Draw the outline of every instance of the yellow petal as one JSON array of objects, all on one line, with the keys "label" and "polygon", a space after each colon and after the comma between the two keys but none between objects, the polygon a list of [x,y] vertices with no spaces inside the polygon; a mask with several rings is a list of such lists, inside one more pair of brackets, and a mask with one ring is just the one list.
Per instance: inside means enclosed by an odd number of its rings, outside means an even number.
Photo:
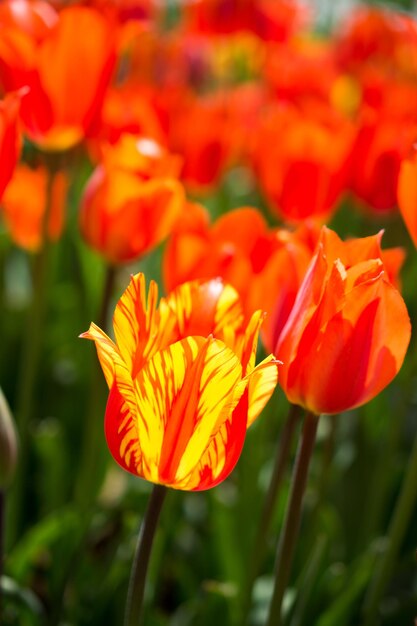
[{"label": "yellow petal", "polygon": [[[198,464],[214,433],[227,418],[240,396],[236,389],[241,380],[241,366],[237,357],[221,342],[212,338],[188,337],[157,353],[140,371],[135,382],[136,398],[138,414],[138,434],[143,457],[143,467],[144,477],[154,482],[160,482],[176,488],[190,488],[182,485],[188,475]],[[241,395],[246,385],[246,381],[242,386]]]},{"label": "yellow petal", "polygon": [[247,386],[247,381],[242,379],[242,372],[240,363],[236,355],[221,342],[215,342],[210,345],[207,356],[208,360],[204,369],[197,412],[197,418],[196,427],[189,441],[180,463],[176,476],[177,482],[185,481],[188,490],[196,486],[190,484],[190,475],[195,467],[200,473],[201,463],[206,452],[211,456],[209,461],[213,476],[218,477],[226,461],[227,424],[231,419],[234,411]]},{"label": "yellow petal", "polygon": [[236,344],[235,349],[242,363],[243,373],[245,375],[249,374],[253,369],[255,364],[258,340],[260,329],[264,319],[264,313],[259,310],[254,312],[245,330],[244,334],[239,337]]},{"label": "yellow petal", "polygon": [[223,339],[222,335],[224,328],[236,329],[241,325],[243,318],[242,310],[238,294],[232,287],[223,284],[222,279],[213,279],[206,282],[192,281],[179,286],[164,299],[164,303],[170,310],[172,315],[176,317],[178,324],[178,337],[201,335],[205,337],[211,334],[218,338]]},{"label": "yellow petal", "polygon": [[80,335],[81,338],[89,339],[94,341],[96,346],[98,356],[108,387],[111,388],[114,380],[114,363],[120,361],[121,357],[118,348],[110,338],[97,326],[92,322],[88,331]]},{"label": "yellow petal", "polygon": [[[121,297],[116,307],[113,319],[114,331],[118,348],[134,379],[145,362],[161,347],[161,343],[169,325],[169,319],[162,319],[157,309],[158,287],[154,281],[150,281],[148,297],[146,297],[146,287],[144,274],[139,273],[131,278],[130,284]],[[162,335],[160,331],[161,327],[165,331]]]},{"label": "yellow petal", "polygon": [[269,355],[268,357],[255,367],[249,375],[248,396],[248,416],[247,427],[251,425],[261,412],[271,396],[275,388],[278,381],[278,362],[273,355]]}]

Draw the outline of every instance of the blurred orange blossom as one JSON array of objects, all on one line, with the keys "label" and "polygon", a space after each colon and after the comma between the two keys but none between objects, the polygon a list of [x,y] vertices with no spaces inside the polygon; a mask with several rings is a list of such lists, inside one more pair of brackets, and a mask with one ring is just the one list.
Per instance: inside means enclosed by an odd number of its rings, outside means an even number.
[{"label": "blurred orange blossom", "polygon": [[87,183],[81,201],[80,226],[83,237],[90,246],[113,264],[123,263],[135,260],[161,242],[169,233],[184,204],[184,190],[177,178],[181,162],[176,155],[171,154],[151,138],[123,135],[116,144],[104,146],[102,150],[102,159]]},{"label": "blurred orange blossom", "polygon": [[[115,63],[115,48],[112,24],[101,16],[99,12],[85,7],[73,6],[63,9],[58,15],[50,5],[43,2],[30,2],[26,0],[9,0],[0,10],[0,26],[2,33],[0,44],[0,81],[7,92],[26,86],[28,90],[22,99],[21,116],[26,132],[32,141],[49,150],[63,150],[71,147],[83,139],[94,121],[99,109]],[[16,4],[20,10],[12,10]]]},{"label": "blurred orange blossom", "polygon": [[[39,165],[36,169],[32,169],[26,165],[20,164],[16,169],[12,178],[4,194],[2,204],[3,209],[2,214],[8,230],[13,241],[19,246],[29,251],[37,251],[41,247],[44,215],[47,208],[47,185],[48,173],[45,167]],[[57,240],[61,235],[64,223],[64,212],[67,187],[67,179],[62,171],[55,174],[52,184],[51,199],[47,228],[48,237],[52,240]]]}]

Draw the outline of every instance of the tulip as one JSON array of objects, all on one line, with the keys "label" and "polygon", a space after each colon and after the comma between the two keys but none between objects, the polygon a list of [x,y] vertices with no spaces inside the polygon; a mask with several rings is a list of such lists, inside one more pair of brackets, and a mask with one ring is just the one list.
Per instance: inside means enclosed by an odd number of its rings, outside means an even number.
[{"label": "tulip", "polygon": [[192,282],[184,284],[157,304],[157,285],[151,282],[147,298],[144,275],[139,274],[131,278],[131,283],[118,302],[113,319],[115,336],[115,343],[94,324],[81,336],[95,341],[100,362],[110,391],[105,418],[105,433],[110,452],[123,469],[154,483],[184,490],[201,490],[213,487],[229,476],[239,457],[247,428],[257,417],[272,393],[277,381],[277,363],[271,354],[255,368],[255,355],[262,313],[257,311],[246,326],[242,323],[243,317],[237,293],[217,279],[206,283]]},{"label": "tulip", "polygon": [[183,157],[184,162],[181,174],[181,179],[192,192],[200,194],[211,190],[219,181],[227,167],[235,150],[235,138],[232,134],[231,117],[227,102],[227,97],[223,94],[213,96],[184,98],[182,105],[172,112],[172,120],[168,135],[168,143],[171,149]]},{"label": "tulip", "polygon": [[[18,166],[4,194],[2,203],[3,207],[3,217],[7,228],[13,241],[19,246],[29,251],[35,252],[41,248],[42,242],[43,221],[47,205],[47,196],[48,174],[47,170],[41,166],[33,170],[24,164]],[[58,172],[54,177],[52,185],[50,206],[48,220],[47,233],[50,240],[55,241],[59,238],[62,232],[64,221],[64,213],[67,185],[67,180],[62,172]]]},{"label": "tulip", "polygon": [[247,313],[252,314],[255,309],[248,311],[246,305],[254,276],[264,266],[272,251],[274,243],[274,234],[267,226],[262,216],[256,209],[249,207],[242,207],[226,214],[210,225],[207,212],[201,205],[189,204],[176,223],[166,248],[163,265],[165,285],[169,291],[180,284],[189,280],[214,278],[219,276],[236,289]]},{"label": "tulip", "polygon": [[177,179],[178,159],[167,152],[152,139],[123,136],[119,143],[104,151],[103,160],[93,173],[87,184],[81,201],[80,226],[83,237],[92,248],[101,254],[112,264],[124,263],[137,259],[162,241],[169,233],[183,206],[184,200],[184,192],[182,186]]},{"label": "tulip", "polygon": [[98,11],[84,7],[76,6],[65,8],[58,15],[47,3],[22,0],[18,3],[10,0],[9,5],[18,6],[19,10],[0,13],[0,27],[3,31],[0,46],[0,79],[6,91],[15,90],[25,86],[29,88],[22,99],[21,118],[30,139],[46,150],[63,150],[73,146],[85,137],[97,115],[115,64],[115,48],[112,24],[100,15]]},{"label": "tulip", "polygon": [[402,161],[410,150],[417,132],[417,127],[414,119],[412,123],[407,117],[395,115],[385,112],[374,113],[366,110],[363,119],[352,153],[352,166],[350,186],[355,196],[371,210],[378,213],[388,212],[397,209],[397,191],[399,172]]},{"label": "tulip", "polygon": [[360,74],[367,66],[380,67],[386,72],[392,75],[401,75],[415,78],[417,51],[417,26],[413,16],[390,8],[363,5],[357,7],[343,23],[336,40],[336,48],[340,63],[349,70]]},{"label": "tulip", "polygon": [[[292,106],[276,106],[266,112],[260,123],[256,147],[254,153],[254,163],[259,179],[259,184],[273,212],[290,222],[299,222],[309,218],[324,220],[334,211],[346,188],[350,153],[353,139],[353,127],[349,120],[329,106],[320,104],[314,107],[310,106],[306,111],[301,111]],[[332,151],[327,148],[332,143]]]},{"label": "tulip", "polygon": [[283,362],[280,373],[280,382],[289,400],[304,407],[313,414],[337,413],[362,405],[377,395],[397,374],[402,364],[410,339],[411,328],[406,306],[400,294],[389,281],[381,256],[379,246],[380,236],[355,240],[344,243],[329,229],[323,228],[317,252],[310,264],[290,315],[277,343],[276,354]]}]

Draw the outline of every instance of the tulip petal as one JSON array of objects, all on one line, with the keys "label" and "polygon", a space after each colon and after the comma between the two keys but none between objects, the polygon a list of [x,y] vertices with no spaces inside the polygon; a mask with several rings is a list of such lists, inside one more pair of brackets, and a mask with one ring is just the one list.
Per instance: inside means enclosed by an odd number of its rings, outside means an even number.
[{"label": "tulip petal", "polygon": [[272,394],[278,381],[278,362],[273,355],[270,355],[256,366],[249,375],[248,396],[248,411],[247,428],[251,425],[259,415],[265,406]]},{"label": "tulip petal", "polygon": [[241,454],[246,434],[247,427],[248,405],[248,394],[246,388],[231,416],[222,426],[218,432],[211,440],[198,465],[193,473],[189,478],[187,484],[187,489],[198,491],[209,489],[214,487],[222,482],[233,470]]},{"label": "tulip petal", "polygon": [[[144,275],[140,273],[131,277],[130,284],[121,297],[116,307],[113,319],[113,323],[116,340],[121,355],[131,372],[133,379],[146,361],[154,355],[164,342],[163,337],[167,334],[168,327],[172,327],[172,323],[157,311],[158,287],[154,281],[150,281],[148,297],[146,299],[146,287]],[[163,334],[159,331],[163,329]]]},{"label": "tulip petal", "polygon": [[223,332],[231,332],[240,325],[243,319],[243,315],[238,294],[232,287],[223,283],[221,279],[216,278],[206,282],[192,281],[179,286],[161,302],[161,306],[168,306],[171,312],[177,319],[179,337],[190,335],[196,335],[207,336],[208,329],[217,337],[224,340]]},{"label": "tulip petal", "polygon": [[120,466],[125,470],[137,476],[143,476],[142,463],[142,454],[139,443],[137,429],[136,425],[137,415],[136,409],[132,412],[131,408],[122,395],[117,384],[114,384],[111,388],[106,408],[104,427],[107,444],[113,457]]},{"label": "tulip petal", "polygon": [[212,338],[188,337],[157,353],[142,369],[134,382],[135,386],[138,416],[137,427],[143,458],[143,476],[149,480],[169,485],[176,488],[187,488],[188,478],[198,464],[212,438],[229,417],[243,393],[247,383],[241,380],[241,366],[237,356],[221,342]]},{"label": "tulip petal", "polygon": [[246,375],[252,371],[255,364],[256,354],[259,332],[265,316],[265,315],[261,310],[254,312],[246,328],[244,333],[237,342],[235,349],[240,358],[242,365],[244,375]]},{"label": "tulip petal", "polygon": [[91,323],[88,331],[81,334],[79,338],[86,338],[94,341],[96,346],[98,356],[107,384],[110,389],[113,384],[115,375],[114,370],[114,366],[115,362],[119,362],[121,358],[118,348],[110,338],[95,324]]}]

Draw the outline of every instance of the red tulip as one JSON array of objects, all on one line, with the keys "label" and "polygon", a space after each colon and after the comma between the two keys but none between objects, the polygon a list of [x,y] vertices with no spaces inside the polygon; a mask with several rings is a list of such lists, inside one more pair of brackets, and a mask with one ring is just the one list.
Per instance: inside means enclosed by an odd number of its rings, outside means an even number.
[{"label": "red tulip", "polygon": [[343,242],[329,229],[323,228],[321,240],[316,254],[311,262],[290,315],[277,343],[276,354],[283,363],[280,372],[280,382],[289,400],[315,413],[337,413],[362,405],[378,394],[395,376],[401,367],[410,340],[411,328],[406,306],[400,294],[388,280],[379,247],[380,236]]},{"label": "red tulip", "polygon": [[319,105],[303,112],[291,106],[274,107],[264,115],[259,127],[259,133],[255,155],[255,166],[259,179],[260,186],[272,210],[287,221],[298,222],[308,218],[325,220],[335,208],[346,187],[350,152],[353,139],[353,129],[351,123],[329,106]]}]

